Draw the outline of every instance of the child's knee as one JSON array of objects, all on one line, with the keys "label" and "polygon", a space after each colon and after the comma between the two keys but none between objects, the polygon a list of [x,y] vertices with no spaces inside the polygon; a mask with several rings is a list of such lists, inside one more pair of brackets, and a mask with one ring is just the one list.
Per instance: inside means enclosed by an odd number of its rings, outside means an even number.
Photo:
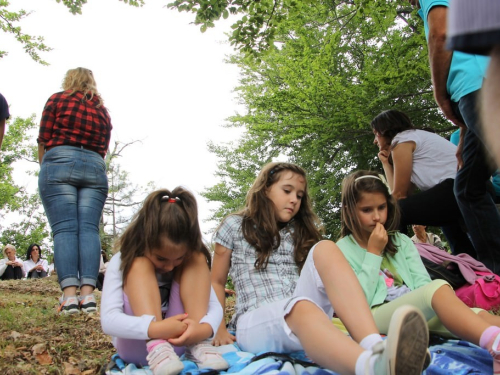
[{"label": "child's knee", "polygon": [[132,262],[129,274],[139,272],[155,272],[155,269],[153,264],[148,258],[144,257],[136,257]]},{"label": "child's knee", "polygon": [[343,254],[335,242],[329,240],[325,240],[318,243],[314,248],[313,259],[315,264],[320,264],[324,262],[328,263],[329,265],[333,264],[331,262],[336,259],[340,259],[345,260],[345,258]]},{"label": "child's knee", "polygon": [[295,302],[289,313],[285,316],[285,320],[288,324],[290,321],[295,322],[300,321],[304,319],[314,319],[314,316],[317,316],[318,314],[325,315],[323,311],[314,303],[308,300],[300,300]]}]

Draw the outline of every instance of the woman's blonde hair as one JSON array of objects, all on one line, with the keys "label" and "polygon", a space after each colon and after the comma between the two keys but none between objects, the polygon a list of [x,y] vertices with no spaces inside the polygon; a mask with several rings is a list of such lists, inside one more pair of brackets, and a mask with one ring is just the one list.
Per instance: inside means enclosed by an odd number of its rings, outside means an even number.
[{"label": "woman's blonde hair", "polygon": [[[352,173],[345,178],[342,184],[341,207],[341,238],[351,234],[356,238],[362,238],[362,228],[356,210],[356,206],[364,193],[380,193],[384,195],[387,201],[387,219],[384,226],[387,231],[393,231],[399,229],[400,215],[399,209],[395,199],[390,193],[386,184],[380,178],[377,173],[361,170]],[[393,255],[398,251],[394,242],[394,236],[390,236],[385,250],[388,254]]]},{"label": "woman's blonde hair", "polygon": [[242,231],[247,242],[256,249],[257,257],[254,266],[258,269],[265,269],[272,251],[280,246],[280,230],[273,202],[268,198],[267,193],[271,186],[278,182],[281,176],[288,171],[302,176],[305,181],[305,187],[299,210],[293,219],[294,258],[296,265],[301,269],[312,246],[322,238],[320,221],[313,211],[308,193],[306,173],[304,169],[294,164],[288,163],[269,163],[263,167],[247,194],[245,208],[236,214],[243,216]]},{"label": "woman's blonde hair", "polygon": [[97,89],[96,84],[92,71],[85,68],[79,67],[77,68],[68,70],[63,80],[62,87],[65,91],[71,91],[70,95],[78,91],[82,92],[87,99],[91,101],[94,96],[96,96],[99,102],[99,106],[103,105],[103,101]]},{"label": "woman's blonde hair", "polygon": [[9,249],[14,250],[12,251],[16,252],[16,248],[12,245],[11,244],[7,244],[3,249],[3,253],[5,257],[7,257],[6,250]]}]

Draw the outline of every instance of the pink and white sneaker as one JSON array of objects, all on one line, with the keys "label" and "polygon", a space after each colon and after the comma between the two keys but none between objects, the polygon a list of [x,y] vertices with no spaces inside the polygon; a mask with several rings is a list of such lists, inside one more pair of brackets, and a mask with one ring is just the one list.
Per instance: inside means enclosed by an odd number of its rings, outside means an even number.
[{"label": "pink and white sneaker", "polygon": [[225,370],[230,366],[226,361],[213,345],[211,345],[210,341],[206,340],[194,345],[190,346],[186,348],[185,357],[190,360],[196,363],[199,369],[209,368],[215,370]]},{"label": "pink and white sneaker", "polygon": [[164,340],[150,340],[147,344],[147,348],[148,354],[147,359],[150,369],[154,375],[178,375],[184,368],[184,366],[175,352],[171,344]]},{"label": "pink and white sneaker", "polygon": [[500,342],[500,334],[497,335],[491,338],[486,347],[489,352],[493,358],[493,374],[496,375],[500,375],[500,350],[499,346]]}]

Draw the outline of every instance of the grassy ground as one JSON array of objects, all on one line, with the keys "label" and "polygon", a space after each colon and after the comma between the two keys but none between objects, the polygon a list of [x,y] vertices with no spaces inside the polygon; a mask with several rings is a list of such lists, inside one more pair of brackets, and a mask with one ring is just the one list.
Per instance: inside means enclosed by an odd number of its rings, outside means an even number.
[{"label": "grassy ground", "polygon": [[[19,374],[49,374],[82,375],[99,374],[102,367],[106,365],[114,351],[110,338],[102,333],[98,314],[81,314],[74,316],[57,316],[56,310],[61,293],[56,278],[52,276],[44,279],[0,281],[0,374],[4,375]],[[97,298],[100,299],[100,293],[96,292]]]},{"label": "grassy ground", "polygon": [[[82,314],[70,316],[57,316],[56,310],[61,292],[55,275],[44,279],[0,281],[0,375],[54,374],[69,375],[84,375],[99,374],[110,360],[111,355],[115,353],[110,337],[102,333],[99,314]],[[230,296],[226,316],[227,320],[232,315],[234,299]],[[96,291],[97,300],[100,301],[100,292]]]}]

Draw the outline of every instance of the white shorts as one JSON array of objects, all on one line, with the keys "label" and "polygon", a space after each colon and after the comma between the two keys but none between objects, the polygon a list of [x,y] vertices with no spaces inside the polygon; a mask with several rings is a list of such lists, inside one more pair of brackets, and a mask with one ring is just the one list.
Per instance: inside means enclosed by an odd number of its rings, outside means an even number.
[{"label": "white shorts", "polygon": [[325,289],[314,264],[313,255],[316,244],[309,253],[300,276],[293,296],[285,299],[264,305],[256,309],[247,312],[238,319],[236,334],[237,342],[242,350],[253,353],[268,352],[288,353],[293,351],[304,350],[298,339],[292,332],[286,323],[285,318],[290,312],[297,302],[305,300],[309,301],[322,309],[330,319],[333,315],[333,309],[326,294]]}]

